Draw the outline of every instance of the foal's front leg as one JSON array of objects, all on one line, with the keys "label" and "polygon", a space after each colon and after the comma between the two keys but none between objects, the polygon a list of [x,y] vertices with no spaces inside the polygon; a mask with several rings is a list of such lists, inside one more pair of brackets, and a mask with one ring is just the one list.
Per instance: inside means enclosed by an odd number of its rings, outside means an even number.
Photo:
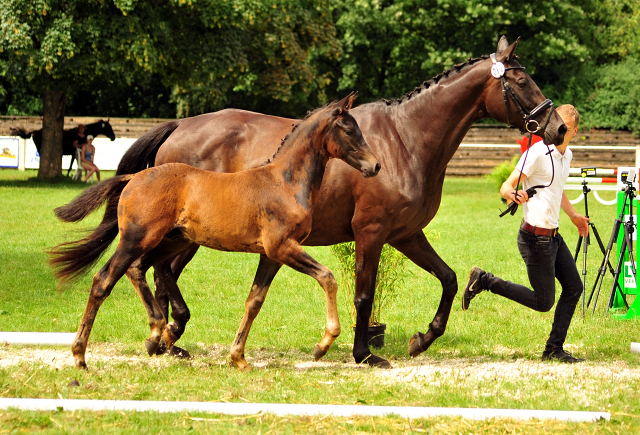
[{"label": "foal's front leg", "polygon": [[265,300],[269,287],[282,264],[269,258],[265,255],[261,255],[259,264],[250,293],[245,304],[245,312],[230,351],[232,360],[237,367],[243,370],[249,370],[250,366],[246,362],[244,353],[247,339],[251,327],[254,320],[258,314]]},{"label": "foal's front leg", "polygon": [[341,330],[337,307],[337,292],[338,288],[336,280],[331,270],[318,262],[305,251],[300,244],[290,238],[272,249],[267,251],[267,255],[271,258],[289,266],[295,270],[308,275],[317,280],[325,292],[327,307],[327,322],[324,335],[321,341],[314,347],[314,357],[316,361],[323,357],[327,352],[331,345],[340,334]]}]

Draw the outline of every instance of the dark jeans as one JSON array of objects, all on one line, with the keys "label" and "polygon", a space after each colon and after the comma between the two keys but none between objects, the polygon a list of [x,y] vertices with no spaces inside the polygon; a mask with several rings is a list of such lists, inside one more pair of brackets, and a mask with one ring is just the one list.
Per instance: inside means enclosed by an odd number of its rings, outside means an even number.
[{"label": "dark jeans", "polygon": [[574,312],[582,292],[582,282],[572,255],[569,249],[559,233],[556,237],[542,236],[520,230],[518,236],[518,247],[526,265],[529,279],[533,291],[525,286],[498,278],[488,272],[482,279],[483,288],[517,302],[534,310],[544,312],[548,311],[553,307],[555,300],[555,278],[561,283],[562,291],[556,309],[552,328],[545,350],[551,351],[562,347]]}]

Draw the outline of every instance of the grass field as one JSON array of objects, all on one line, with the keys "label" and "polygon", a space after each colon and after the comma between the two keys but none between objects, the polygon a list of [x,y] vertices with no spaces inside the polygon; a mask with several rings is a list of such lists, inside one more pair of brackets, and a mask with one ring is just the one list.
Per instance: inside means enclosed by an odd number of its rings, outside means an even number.
[{"label": "grass field", "polygon": [[[137,413],[0,412],[0,433],[15,431],[137,433],[181,432],[226,433],[537,433],[639,433],[640,397],[640,356],[629,352],[629,342],[640,341],[639,322],[614,320],[603,311],[612,283],[608,276],[595,314],[582,319],[577,311],[565,347],[588,362],[573,367],[539,361],[554,313],[537,313],[491,294],[481,294],[464,313],[457,294],[446,333],[416,360],[407,357],[407,341],[418,329],[425,333],[440,301],[441,287],[436,279],[410,263],[393,307],[382,316],[388,327],[385,347],[376,352],[393,362],[394,369],[387,371],[356,366],[351,356],[353,333],[348,324],[348,306],[339,305],[343,332],[325,358],[316,364],[311,351],[324,330],[326,309],[323,292],[314,280],[284,267],[278,274],[247,342],[247,361],[256,368],[247,374],[229,366],[228,351],[238,325],[257,264],[257,256],[201,250],[179,281],[193,317],[179,343],[195,357],[191,360],[146,356],[143,343],[149,332],[146,313],[127,279],[122,280],[102,306],[91,336],[87,356],[88,372],[75,370],[68,348],[0,347],[0,397],[18,397],[214,401],[511,408],[606,411],[613,413],[611,422],[582,423],[494,420],[478,422],[444,418],[410,421],[398,418],[288,418],[265,415],[237,418],[227,416]],[[99,212],[77,225],[59,223],[51,210],[69,201],[87,185],[79,183],[42,184],[34,180],[35,172],[0,171],[0,331],[75,332],[86,303],[92,272],[68,289],[59,290],[46,261],[45,248],[76,238],[99,223]],[[515,242],[520,216],[498,219],[499,195],[487,180],[448,178],[439,214],[429,227],[432,245],[456,272],[460,289],[474,263],[504,278],[526,283],[526,273]],[[603,206],[590,197],[590,215],[607,243],[615,215],[615,206]],[[589,250],[587,287],[593,282],[602,257],[595,243]],[[338,264],[326,247],[310,247],[307,252],[335,271]],[[575,248],[577,232],[563,214],[561,231],[568,245]],[[76,379],[80,386],[68,385]]]}]

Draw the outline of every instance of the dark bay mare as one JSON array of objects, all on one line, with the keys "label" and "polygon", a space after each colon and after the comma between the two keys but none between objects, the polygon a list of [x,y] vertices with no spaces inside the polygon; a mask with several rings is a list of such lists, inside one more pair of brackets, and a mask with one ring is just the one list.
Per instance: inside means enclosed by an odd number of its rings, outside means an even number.
[{"label": "dark bay mare", "polygon": [[[178,339],[175,324],[168,324],[145,279],[145,273],[152,265],[159,276],[172,276],[169,263],[165,261],[192,244],[225,251],[259,253],[261,269],[268,268],[271,278],[283,263],[317,280],[326,293],[327,321],[324,337],[313,349],[316,360],[324,356],[341,331],[336,302],[337,284],[332,272],[307,254],[301,245],[311,231],[312,213],[329,158],[340,158],[367,178],[376,175],[381,167],[363,137],[356,121],[349,113],[355,93],[340,101],[317,110],[295,126],[269,164],[233,174],[209,172],[180,163],[172,163],[148,169],[139,173],[114,177],[88,189],[67,205],[56,209],[56,214],[64,220],[79,220],[108,200],[105,218],[93,233],[84,239],[60,245],[52,249],[51,264],[57,268],[56,275],[63,281],[75,278],[92,265],[119,234],[120,239],[114,254],[94,277],[89,299],[72,348],[77,368],[86,368],[85,353],[88,340],[98,309],[119,279],[126,273],[148,311],[151,333],[145,344],[150,355],[156,353],[162,337],[169,347]],[[255,282],[245,306],[245,313],[231,349],[231,358],[240,369],[248,369],[244,351],[250,328],[264,301],[269,286]],[[111,218],[117,208],[117,219]],[[171,296],[181,299],[179,292]]]},{"label": "dark bay mare", "polygon": [[[368,320],[371,311],[380,254],[384,244],[389,243],[419,266],[439,279],[443,288],[441,301],[427,333],[417,332],[409,341],[409,353],[413,358],[427,349],[435,339],[444,333],[458,285],[455,273],[436,253],[422,232],[435,215],[440,204],[446,167],[473,122],[490,117],[523,129],[526,121],[517,115],[521,108],[530,112],[546,100],[530,76],[520,66],[515,56],[517,41],[510,46],[504,36],[497,45],[496,60],[507,67],[503,77],[519,101],[502,91],[502,81],[491,74],[494,63],[489,56],[469,60],[433,78],[398,100],[373,102],[356,107],[351,111],[383,169],[377,177],[366,179],[337,159],[329,163],[314,211],[312,230],[304,245],[327,245],[356,240],[356,280],[355,305],[357,316],[353,353],[355,361],[389,368],[388,362],[370,352],[367,341]],[[149,166],[180,162],[211,171],[234,172],[259,165],[275,151],[292,124],[300,121],[237,110],[229,109],[167,123],[149,131],[135,142],[121,160],[118,173],[135,173]],[[172,317],[183,331],[189,311],[182,301],[167,297],[176,293],[175,282],[198,248],[193,245],[172,260],[173,277],[156,276],[156,297],[167,317],[169,298],[172,305]],[[561,144],[566,128],[560,117],[550,107],[535,118],[541,123],[550,115],[542,133],[547,143]],[[273,264],[260,262],[256,276],[257,285],[269,286],[278,269]]]},{"label": "dark bay mare", "polygon": [[[109,121],[99,120],[101,121],[85,125],[85,136],[91,135],[95,137],[99,135],[105,135],[113,142],[116,137],[110,124]],[[76,157],[76,152],[73,146],[78,131],[77,126],[73,128],[64,130],[63,135],[63,155],[71,155],[71,163],[68,170],[67,177],[71,170]],[[26,139],[32,138],[39,154],[40,153],[42,138],[42,129],[28,132],[22,127],[12,127],[10,130],[11,134]]]}]

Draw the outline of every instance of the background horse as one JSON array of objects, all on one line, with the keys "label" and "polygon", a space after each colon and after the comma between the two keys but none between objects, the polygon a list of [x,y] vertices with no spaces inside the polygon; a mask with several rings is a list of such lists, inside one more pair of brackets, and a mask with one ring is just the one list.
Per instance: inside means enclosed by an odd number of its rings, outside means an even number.
[{"label": "background horse", "polygon": [[[150,355],[156,352],[163,334],[166,345],[171,346],[178,337],[175,324],[166,325],[166,319],[148,287],[144,274],[152,265],[160,275],[172,278],[170,264],[163,261],[192,244],[225,251],[259,253],[261,267],[277,271],[283,263],[317,280],[325,292],[327,303],[327,324],[324,336],[314,350],[316,360],[325,355],[340,331],[336,297],[337,283],[331,271],[307,254],[299,244],[310,234],[312,213],[329,158],[342,159],[366,177],[377,175],[380,165],[368,147],[355,120],[348,112],[355,97],[353,94],[338,102],[313,112],[286,138],[270,164],[253,169],[231,174],[209,172],[178,163],[159,166],[133,175],[116,176],[86,191],[69,204],[56,210],[57,215],[86,215],[105,201],[109,201],[103,222],[88,238],[60,245],[52,250],[51,264],[58,267],[57,275],[63,280],[77,276],[94,263],[119,233],[120,240],[113,256],[94,277],[89,300],[72,347],[76,365],[80,368],[86,367],[85,354],[88,338],[99,308],[118,280],[126,273],[147,308],[152,332],[146,344]],[[232,360],[239,368],[247,369],[244,351],[249,330],[265,299],[268,287],[255,282],[246,303],[244,316],[231,349]],[[117,204],[117,220],[107,219]]]},{"label": "background horse", "polygon": [[[524,117],[513,116],[522,110],[531,111],[546,100],[533,80],[520,66],[515,55],[518,40],[510,46],[503,36],[498,44],[495,60],[507,68],[503,77],[513,94],[503,94],[502,81],[491,74],[493,63],[489,56],[468,60],[439,75],[397,100],[385,100],[358,106],[351,111],[383,169],[376,178],[364,179],[340,161],[330,161],[314,213],[312,231],[304,245],[327,245],[356,240],[356,275],[355,306],[357,315],[353,352],[355,361],[389,368],[388,361],[370,353],[367,341],[367,332],[382,245],[388,243],[439,280],[443,289],[441,301],[427,333],[417,332],[409,341],[409,353],[413,358],[427,349],[435,339],[444,333],[458,285],[455,273],[436,253],[422,231],[435,216],[440,204],[446,167],[473,123],[488,117],[524,129]],[[134,173],[150,166],[173,162],[181,162],[212,171],[233,172],[256,166],[275,151],[294,120],[230,109],[166,123],[151,130],[137,140],[122,158],[117,173]],[[535,116],[540,125],[550,116],[542,134],[548,144],[562,142],[567,127],[551,107]],[[172,268],[176,279],[198,248],[194,244],[173,261]],[[156,279],[156,297],[164,311],[168,311],[167,291],[162,280]],[[277,270],[259,266],[257,275],[263,283],[270,283]]]},{"label": "background horse", "polygon": [[[101,134],[106,136],[113,142],[116,137],[111,125],[108,121],[101,120],[97,122],[85,125],[85,136],[92,135],[96,137]],[[71,170],[76,157],[76,149],[72,146],[78,132],[77,127],[70,129],[64,130],[63,135],[63,155],[71,155],[71,163],[68,170],[67,177]],[[11,135],[19,136],[24,139],[32,138],[39,154],[40,152],[42,137],[42,129],[28,132],[22,127],[11,127],[10,130]]]}]

